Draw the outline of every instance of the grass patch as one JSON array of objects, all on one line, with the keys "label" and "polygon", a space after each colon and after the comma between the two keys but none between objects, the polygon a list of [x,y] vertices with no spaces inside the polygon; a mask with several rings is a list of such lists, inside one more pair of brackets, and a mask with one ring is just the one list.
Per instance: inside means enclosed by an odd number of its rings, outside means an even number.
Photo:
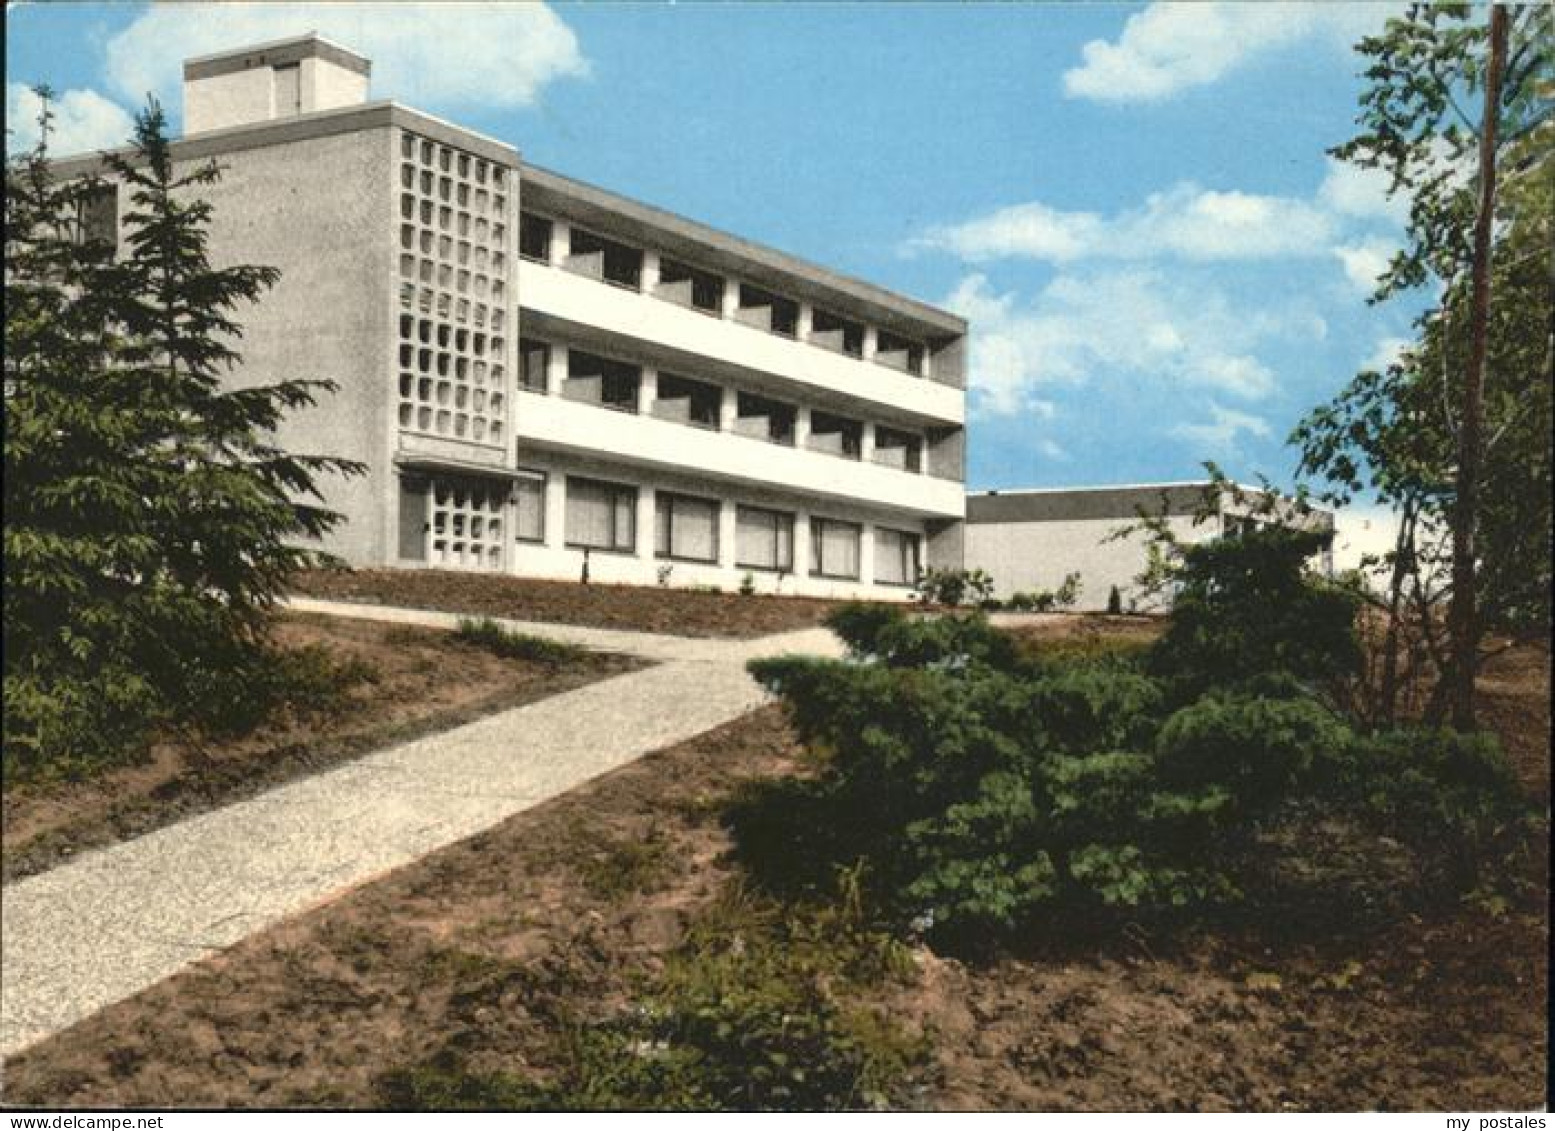
[{"label": "grass patch", "polygon": [[489,617],[460,619],[454,632],[455,640],[505,658],[522,660],[542,664],[553,668],[577,661],[586,656],[586,650],[577,646],[507,629]]},{"label": "grass patch", "polygon": [[[596,898],[613,902],[630,895],[648,892],[662,886],[669,874],[672,862],[670,837],[658,826],[654,824],[641,839],[607,837],[578,865],[580,877],[586,889]],[[591,843],[584,834],[575,838],[581,844]]]},{"label": "grass patch", "polygon": [[914,968],[908,949],[862,921],[855,885],[843,884],[843,896],[827,903],[786,904],[733,887],[699,917],[659,972],[644,977],[635,1000],[603,1021],[574,1013],[567,993],[558,993],[544,1076],[472,1067],[452,1043],[423,1063],[387,1073],[379,1081],[379,1100],[395,1110],[852,1110],[887,1107],[929,1052],[928,1041],[865,1003],[889,983],[907,978]]}]

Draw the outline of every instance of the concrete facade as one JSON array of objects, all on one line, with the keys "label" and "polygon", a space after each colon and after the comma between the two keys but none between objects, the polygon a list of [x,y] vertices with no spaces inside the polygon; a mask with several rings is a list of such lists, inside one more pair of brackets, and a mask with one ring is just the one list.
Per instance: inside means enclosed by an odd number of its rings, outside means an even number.
[{"label": "concrete facade", "polygon": [[[544,577],[592,580],[736,587],[749,576],[759,591],[839,596],[905,597],[919,565],[960,566],[964,512],[966,323],[946,312],[524,162],[515,148],[390,102],[367,102],[368,60],[313,35],[192,59],[185,64],[186,137],[174,145],[179,161],[219,160],[224,179],[201,192],[213,203],[212,262],[275,265],[282,281],[257,307],[243,311],[242,383],[306,376],[334,381],[340,391],[289,417],[278,440],[291,451],[347,457],[367,465],[366,477],[325,483],[327,503],[348,518],[326,546],[356,566],[471,569]],[[87,171],[92,160],[65,161],[64,175]]]},{"label": "concrete facade", "polygon": [[[1146,606],[1147,599],[1137,580],[1148,564],[1148,535],[1137,529],[1117,538],[1119,531],[1138,525],[1142,514],[1162,518],[1175,537],[1186,544],[1220,537],[1246,518],[1252,498],[1239,503],[1229,494],[1209,496],[1208,481],[1120,487],[999,491],[969,494],[965,530],[967,568],[982,568],[994,578],[996,598],[1007,599],[1014,593],[1056,589],[1070,572],[1080,573],[1079,611],[1105,610],[1111,590],[1116,586],[1125,609]],[[1332,530],[1332,515],[1315,510],[1301,516],[1283,499],[1274,507],[1276,519],[1315,529]],[[1317,565],[1327,574],[1333,570],[1327,553]]]}]

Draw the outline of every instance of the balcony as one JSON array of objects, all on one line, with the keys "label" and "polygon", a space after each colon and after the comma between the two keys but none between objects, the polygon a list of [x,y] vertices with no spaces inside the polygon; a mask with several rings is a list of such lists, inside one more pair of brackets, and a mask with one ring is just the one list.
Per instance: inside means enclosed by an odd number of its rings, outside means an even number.
[{"label": "balcony", "polygon": [[684,354],[688,365],[703,357],[740,370],[774,377],[773,392],[800,399],[812,388],[883,405],[927,425],[961,425],[965,418],[964,394],[958,389],[916,377],[888,366],[863,363],[844,353],[820,349],[773,332],[775,313],[783,314],[751,287],[752,304],[732,319],[712,318],[705,312],[615,286],[605,286],[566,270],[527,261],[518,264],[520,306],[577,328],[590,328],[664,346]]},{"label": "balcony", "polygon": [[964,513],[964,488],[960,482],[910,475],[868,462],[840,464],[835,458],[778,443],[763,443],[751,436],[691,428],[649,415],[627,416],[563,398],[520,392],[513,415],[519,449],[560,451],[637,467],[683,474],[690,472],[706,480],[769,489],[778,483],[800,494],[873,505],[923,518],[961,518]]}]

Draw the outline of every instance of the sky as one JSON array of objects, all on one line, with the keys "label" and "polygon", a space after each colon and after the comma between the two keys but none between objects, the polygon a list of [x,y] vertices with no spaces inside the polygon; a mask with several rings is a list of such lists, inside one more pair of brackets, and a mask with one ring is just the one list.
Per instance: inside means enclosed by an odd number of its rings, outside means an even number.
[{"label": "sky", "polygon": [[1285,442],[1293,426],[1364,367],[1386,360],[1409,336],[1414,306],[1365,302],[1401,233],[1403,207],[1377,178],[1325,155],[1354,134],[1361,64],[1351,45],[1381,27],[1394,5],[1349,3],[916,5],[144,4],[63,3],[7,6],[7,124],[11,148],[31,142],[32,84],[55,87],[61,153],[122,144],[133,112],[155,94],[179,127],[182,58],[314,29],[373,59],[372,98],[391,98],[517,145],[526,159],[956,311],[971,321],[968,469],[970,489],[1142,483],[1197,478],[1211,459],[1238,480],[1292,485],[1297,455]]}]

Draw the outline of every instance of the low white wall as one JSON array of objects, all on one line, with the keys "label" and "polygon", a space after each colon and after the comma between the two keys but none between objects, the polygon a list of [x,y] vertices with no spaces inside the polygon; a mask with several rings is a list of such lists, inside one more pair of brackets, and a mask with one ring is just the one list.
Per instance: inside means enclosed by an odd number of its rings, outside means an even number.
[{"label": "low white wall", "polygon": [[[1126,519],[1086,520],[968,523],[965,528],[967,569],[982,568],[994,578],[996,596],[1005,600],[1017,591],[1055,590],[1070,572],[1080,572],[1081,582],[1078,610],[1105,609],[1112,586],[1117,586],[1126,609],[1131,599],[1144,601],[1136,580],[1148,563],[1147,535],[1138,530],[1119,540],[1107,540],[1113,532],[1132,523]],[[1170,528],[1183,541],[1201,541],[1220,533],[1219,519],[1195,525],[1191,517],[1171,517]]]}]

